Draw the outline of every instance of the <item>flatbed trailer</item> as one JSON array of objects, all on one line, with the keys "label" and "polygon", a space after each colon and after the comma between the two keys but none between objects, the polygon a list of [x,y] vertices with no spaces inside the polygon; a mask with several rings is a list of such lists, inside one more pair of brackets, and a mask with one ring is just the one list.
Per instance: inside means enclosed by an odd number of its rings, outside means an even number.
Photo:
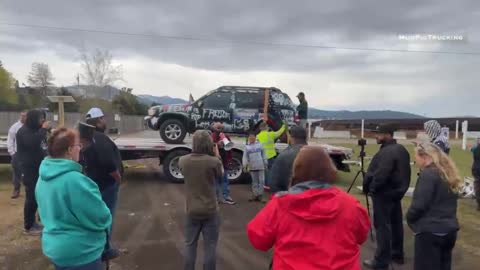
[{"label": "flatbed trailer", "polygon": [[[178,161],[180,157],[191,152],[191,140],[185,139],[184,144],[169,144],[158,138],[118,138],[114,140],[121,153],[123,160],[132,160],[148,158],[159,158],[159,162],[163,167],[163,172],[168,179],[173,182],[183,182],[183,178],[178,165]],[[228,172],[228,177],[233,184],[239,182],[243,179],[242,162],[243,152],[246,138],[236,137],[231,139],[234,143],[232,161],[229,165]],[[348,171],[348,166],[343,161],[351,158],[353,151],[347,148],[321,144],[321,146],[328,152],[338,169]],[[276,143],[277,152],[281,152],[287,148],[289,144],[283,143]]]},{"label": "flatbed trailer", "polygon": [[[150,158],[159,158],[159,164],[163,166],[164,175],[172,182],[183,182],[183,176],[180,171],[178,163],[180,157],[191,152],[191,141],[188,137],[183,144],[171,144],[165,143],[162,139],[158,138],[130,137],[120,137],[116,138],[112,138],[119,150],[124,161],[129,160],[134,160]],[[242,162],[243,150],[246,140],[244,137],[236,137],[231,139],[234,143],[232,161],[229,165],[228,172],[228,177],[232,183],[242,182],[244,174],[242,168]],[[323,144],[320,144],[329,154],[339,170],[348,170],[348,164],[342,162],[351,158],[353,153],[351,149]],[[0,138],[0,163],[10,163],[10,158],[7,149],[6,138]],[[279,153],[289,146],[284,143],[276,143],[276,148]]]}]

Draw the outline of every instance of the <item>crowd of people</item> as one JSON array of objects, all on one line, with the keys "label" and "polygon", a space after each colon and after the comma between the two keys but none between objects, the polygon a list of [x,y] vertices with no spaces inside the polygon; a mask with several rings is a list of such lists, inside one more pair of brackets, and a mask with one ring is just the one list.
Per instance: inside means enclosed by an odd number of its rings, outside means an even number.
[{"label": "crowd of people", "polygon": [[[21,178],[25,187],[24,228],[28,235],[42,235],[42,250],[58,270],[105,270],[105,263],[120,256],[120,251],[112,245],[113,222],[123,174],[122,160],[116,145],[105,133],[106,123],[103,112],[97,108],[91,108],[77,130],[60,127],[53,131],[44,111],[38,110],[22,112],[19,122],[14,124],[9,132],[9,152],[12,156],[14,187],[12,199],[19,198]],[[265,203],[264,207],[248,224],[246,230],[251,246],[262,251],[274,250],[270,269],[360,269],[360,248],[367,239],[371,224],[368,211],[355,197],[335,186],[336,167],[323,147],[308,145],[306,128],[301,125],[289,128],[286,123],[277,131],[270,131],[268,125],[260,125],[260,132],[249,131],[242,161],[244,171],[250,174],[252,181],[252,197],[248,201]],[[420,170],[411,205],[404,218],[414,234],[414,269],[451,269],[453,252],[459,227],[457,216],[457,199],[462,180],[454,163],[448,155],[450,147],[441,134],[439,123],[430,121],[424,124],[430,141],[416,144],[414,161]],[[198,130],[192,136],[192,152],[180,158],[179,165],[185,180],[185,196],[186,206],[184,270],[195,270],[198,240],[202,234],[204,244],[204,270],[216,270],[216,251],[220,233],[221,221],[218,204],[233,205],[228,178],[228,170],[233,154],[227,143],[231,140],[223,131],[223,123],[215,123],[210,130]],[[393,138],[395,129],[388,125],[381,125],[375,132],[380,148],[370,163],[363,184],[363,191],[373,202],[373,222],[377,243],[375,257],[363,262],[364,266],[375,270],[388,269],[390,264],[405,264],[403,216],[401,202],[410,185],[411,177],[410,156],[407,150]],[[474,158],[473,172],[477,193],[480,186],[480,139],[472,150]],[[275,140],[288,130],[289,146],[277,156]],[[298,95],[306,104],[305,95]]]}]

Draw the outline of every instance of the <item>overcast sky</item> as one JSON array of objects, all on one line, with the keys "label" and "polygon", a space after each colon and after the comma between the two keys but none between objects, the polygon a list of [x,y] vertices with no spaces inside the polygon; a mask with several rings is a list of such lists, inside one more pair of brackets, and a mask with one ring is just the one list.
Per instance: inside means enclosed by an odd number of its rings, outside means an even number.
[{"label": "overcast sky", "polygon": [[[476,0],[438,1],[372,1],[344,0],[328,1],[312,0],[240,1],[236,0],[148,1],[107,0],[101,1],[87,1],[46,0],[40,1],[0,0],[0,59],[21,83],[25,82],[32,62],[44,62],[49,64],[58,85],[72,85],[80,69],[79,50],[109,49],[113,55],[116,63],[123,65],[125,82],[117,85],[132,87],[135,94],[167,95],[187,99],[190,92],[196,99],[207,91],[223,85],[277,86],[294,98],[298,91],[304,91],[311,106],[322,109],[374,110],[381,109],[401,110],[431,116],[480,115],[479,67],[480,63],[480,2]],[[287,44],[419,51],[474,52],[478,55],[328,49],[311,46],[273,46],[264,44]],[[400,34],[407,34],[464,36],[464,41],[400,40]],[[141,34],[145,36],[107,34],[14,26],[5,24],[23,24]],[[159,36],[195,37],[203,40],[167,39]]]}]

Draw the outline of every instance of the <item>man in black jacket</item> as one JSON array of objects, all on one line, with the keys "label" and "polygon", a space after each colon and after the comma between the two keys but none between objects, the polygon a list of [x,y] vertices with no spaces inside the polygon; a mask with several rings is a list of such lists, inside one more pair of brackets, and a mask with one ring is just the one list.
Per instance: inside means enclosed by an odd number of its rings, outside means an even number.
[{"label": "man in black jacket", "polygon": [[408,152],[405,147],[397,143],[393,136],[395,130],[391,126],[383,125],[377,128],[377,143],[381,145],[379,152],[373,158],[367,172],[366,178],[363,184],[363,189],[366,194],[370,194],[373,202],[374,218],[374,225],[376,230],[377,242],[377,248],[374,260],[365,260],[363,264],[375,270],[382,269],[387,269],[389,265],[392,261],[400,264],[404,264],[403,235],[403,227],[401,201],[409,187],[411,174],[410,161],[410,157]]},{"label": "man in black jacket", "polygon": [[472,175],[474,176],[474,187],[475,195],[477,203],[477,210],[480,211],[480,138],[477,138],[477,142],[471,150],[473,155]]},{"label": "man in black jacket", "polygon": [[16,134],[17,154],[21,169],[24,175],[23,182],[24,182],[26,198],[25,197],[24,214],[24,225],[25,233],[32,235],[39,235],[42,231],[42,227],[36,223],[36,213],[38,208],[35,197],[35,189],[39,174],[39,168],[42,161],[47,154],[47,148],[46,144],[47,136],[50,126],[49,122],[45,122],[46,112],[39,110],[32,110],[27,113],[25,125],[20,128]]},{"label": "man in black jacket", "polygon": [[289,188],[289,184],[292,172],[293,163],[298,153],[303,146],[307,145],[307,133],[305,129],[299,126],[295,126],[290,129],[290,144],[287,149],[286,149],[279,154],[274,163],[271,170],[271,181],[270,185],[272,193],[283,191],[287,191]]},{"label": "man in black jacket", "polygon": [[[86,116],[86,123],[96,128],[94,132],[91,141],[82,151],[82,156],[83,164],[86,175],[96,182],[102,195],[103,200],[109,209],[113,218],[115,213],[118,198],[119,188],[123,173],[123,166],[120,153],[114,142],[104,133],[106,129],[106,123],[103,112],[98,108],[91,108]],[[118,257],[120,252],[116,249],[112,248],[107,251],[105,256],[111,259]]]}]

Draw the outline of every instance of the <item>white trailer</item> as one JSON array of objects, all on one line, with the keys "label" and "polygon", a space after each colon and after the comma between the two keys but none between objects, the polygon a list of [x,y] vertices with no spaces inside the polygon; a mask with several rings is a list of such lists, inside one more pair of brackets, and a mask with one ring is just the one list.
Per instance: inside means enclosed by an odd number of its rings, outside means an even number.
[{"label": "white trailer", "polygon": [[[183,182],[183,178],[178,165],[178,161],[180,157],[191,152],[191,141],[187,139],[183,144],[169,144],[158,138],[130,137],[121,137],[117,138],[112,138],[120,151],[123,160],[133,160],[149,158],[158,158],[161,165],[163,165],[163,172],[168,179],[173,182]],[[228,177],[232,183],[239,183],[243,178],[242,164],[243,148],[246,142],[245,138],[238,137],[232,139],[234,143],[232,162],[229,164]],[[343,170],[348,170],[348,164],[343,163],[343,161],[351,158],[353,151],[347,148],[322,144],[321,146],[328,152],[338,169]],[[0,140],[0,163],[9,163],[10,159],[7,149],[6,140]],[[289,147],[284,143],[277,143],[276,146],[278,153]]]}]

